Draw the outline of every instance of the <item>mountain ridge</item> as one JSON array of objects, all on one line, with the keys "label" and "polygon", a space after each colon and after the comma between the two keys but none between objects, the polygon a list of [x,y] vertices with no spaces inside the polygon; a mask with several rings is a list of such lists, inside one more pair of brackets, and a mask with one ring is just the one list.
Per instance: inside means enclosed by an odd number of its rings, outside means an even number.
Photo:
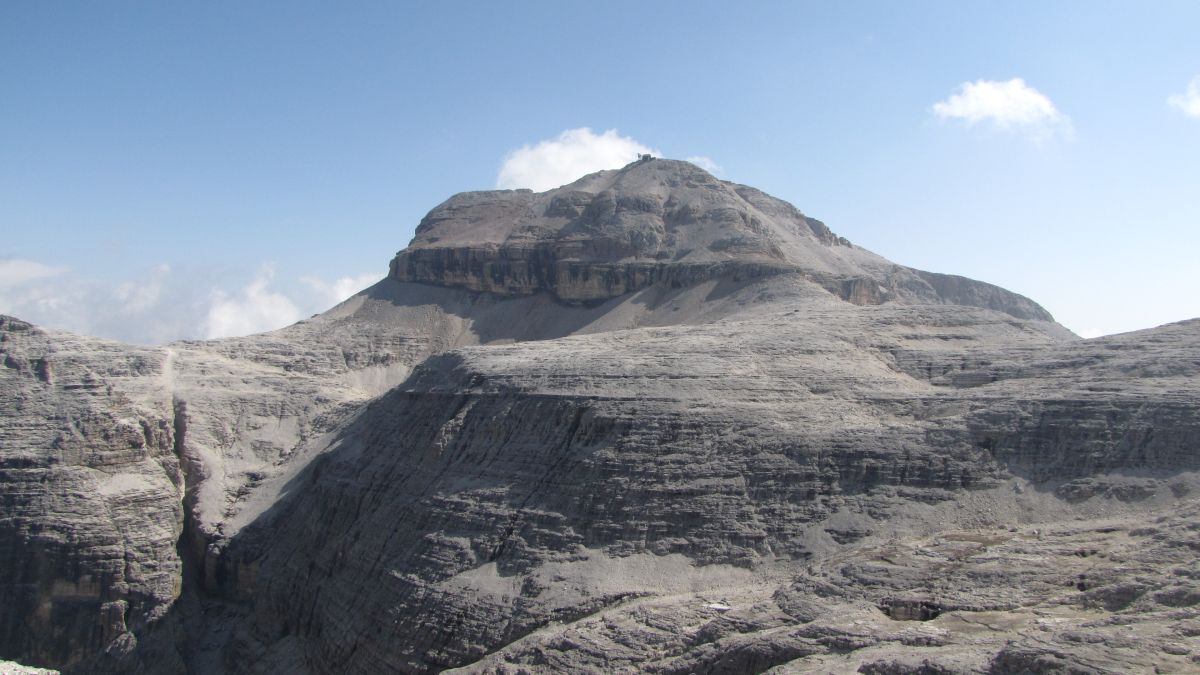
[{"label": "mountain ridge", "polygon": [[[843,659],[874,672],[1001,671],[1051,661],[1079,669],[1110,661],[1125,670],[1190,667],[1178,632],[1200,624],[1193,543],[1200,486],[1200,320],[1095,340],[1080,340],[1025,298],[970,279],[911,270],[846,242],[790,205],[671,160],[649,160],[542,193],[464,193],[433,209],[387,278],[317,317],[261,335],[140,348],[0,319],[0,496],[0,608],[0,656],[77,672],[377,672],[603,670],[805,672]],[[1141,641],[1104,646],[1125,625],[1137,626]]]},{"label": "mountain ridge", "polygon": [[595,303],[661,282],[678,287],[737,271],[744,275],[801,273],[841,299],[859,304],[878,304],[890,301],[962,304],[1000,310],[1018,318],[1054,321],[1051,315],[1033,301],[990,284],[961,277],[925,272],[895,264],[855,245],[786,202],[750,187],[719,180],[695,165],[678,160],[642,159],[621,169],[598,172],[561,187],[538,193],[521,190],[458,193],[430,211],[420,224],[411,243],[391,261],[388,275],[401,281],[453,286],[511,296],[547,291],[564,302]]}]

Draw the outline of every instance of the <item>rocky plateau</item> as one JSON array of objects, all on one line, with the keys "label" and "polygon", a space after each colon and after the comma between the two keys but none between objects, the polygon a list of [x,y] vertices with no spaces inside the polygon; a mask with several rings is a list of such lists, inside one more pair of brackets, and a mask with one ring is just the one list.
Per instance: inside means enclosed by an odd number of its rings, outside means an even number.
[{"label": "rocky plateau", "polygon": [[0,325],[0,659],[70,673],[377,673],[726,672],[910,674],[1200,672],[1200,319],[1088,341],[1077,338],[1031,300],[981,281],[905,268],[853,244],[781,200],[678,161],[650,158],[546,192],[495,191],[458,194],[429,212],[381,282],[311,320],[258,336],[139,347],[45,329],[8,316]]}]

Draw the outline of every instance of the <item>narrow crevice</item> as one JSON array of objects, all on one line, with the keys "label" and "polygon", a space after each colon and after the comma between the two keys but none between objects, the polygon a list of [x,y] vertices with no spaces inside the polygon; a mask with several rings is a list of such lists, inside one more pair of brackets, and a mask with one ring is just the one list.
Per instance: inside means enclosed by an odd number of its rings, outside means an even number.
[{"label": "narrow crevice", "polygon": [[198,530],[195,515],[195,508],[198,498],[197,469],[186,453],[187,433],[187,403],[175,396],[173,405],[174,452],[178,460],[183,479],[181,502],[183,510],[183,523],[176,547],[182,568],[182,582],[181,595],[200,590],[202,584],[205,543],[203,535]]}]

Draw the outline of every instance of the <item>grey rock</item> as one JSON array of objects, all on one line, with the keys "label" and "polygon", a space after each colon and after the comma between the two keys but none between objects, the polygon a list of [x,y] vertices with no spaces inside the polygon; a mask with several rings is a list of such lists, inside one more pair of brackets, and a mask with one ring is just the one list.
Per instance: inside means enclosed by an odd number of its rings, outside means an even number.
[{"label": "grey rock", "polygon": [[49,333],[15,319],[0,316],[0,420],[0,499],[0,567],[0,639],[5,655],[32,664],[68,665],[106,649],[121,635],[134,632],[161,618],[180,590],[182,568],[175,548],[184,518],[179,496],[183,479],[175,449],[170,393],[157,386],[167,359],[162,351]]},{"label": "grey rock", "polygon": [[833,234],[822,222],[808,218],[791,205],[752,188],[723,181],[686,162],[659,159],[590,175],[560,188],[536,194],[527,190],[463,193],[446,200],[422,220],[412,244],[391,262],[391,276],[401,281],[454,286],[506,296],[528,295],[545,291],[568,303],[595,303],[660,283],[677,289],[724,276],[752,278],[788,272],[805,276],[843,299],[860,305],[899,301],[940,302],[993,309],[1020,318],[1052,322],[1051,315],[1031,301],[1001,288],[962,277],[925,272],[896,265]]},{"label": "grey rock", "polygon": [[544,193],[514,191],[460,194],[430,212],[386,279],[320,316],[270,334],[144,349],[44,330],[12,318],[0,321],[0,497],[0,657],[77,672],[580,672],[1123,672],[1191,669],[1200,631],[1200,508],[1195,498],[1200,458],[1200,320],[1096,340],[1078,340],[1028,299],[986,284],[897,266],[848,242],[784,202],[678,162],[651,159]]},{"label": "grey rock", "polygon": [[10,661],[0,661],[0,673],[7,675],[57,675],[58,671],[24,666],[18,663]]}]

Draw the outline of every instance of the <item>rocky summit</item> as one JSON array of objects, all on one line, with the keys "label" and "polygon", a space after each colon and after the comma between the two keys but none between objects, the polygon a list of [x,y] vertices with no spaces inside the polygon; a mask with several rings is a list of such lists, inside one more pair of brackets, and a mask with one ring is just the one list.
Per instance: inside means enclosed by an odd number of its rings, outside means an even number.
[{"label": "rocky summit", "polygon": [[126,345],[0,320],[0,659],[66,672],[222,673],[629,672],[1092,673],[1197,671],[1200,658],[1200,319],[1091,341],[1076,338],[1033,301],[984,282],[903,267],[860,248],[783,201],[678,161],[647,159],[546,192],[495,191],[458,194],[428,213],[384,280],[320,316],[268,334],[153,348]]}]

